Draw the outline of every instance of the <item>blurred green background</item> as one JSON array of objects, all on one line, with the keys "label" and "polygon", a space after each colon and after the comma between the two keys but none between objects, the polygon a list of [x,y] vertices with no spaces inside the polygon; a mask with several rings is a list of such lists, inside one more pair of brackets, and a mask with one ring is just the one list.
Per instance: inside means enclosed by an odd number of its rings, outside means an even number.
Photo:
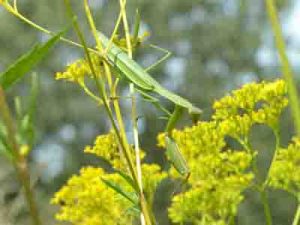
[{"label": "blurred green background", "polygon": [[[265,12],[264,0],[163,0],[159,1],[147,0],[128,0],[128,12],[130,23],[134,24],[135,8],[139,9],[142,19],[142,31],[148,31],[151,35],[145,44],[151,43],[167,49],[173,53],[171,58],[156,68],[151,74],[165,86],[187,98],[204,110],[203,119],[209,119],[211,112],[211,104],[216,99],[248,82],[275,79],[281,75],[272,36]],[[54,74],[58,71],[63,71],[65,66],[83,55],[80,50],[60,42],[45,61],[36,68],[41,86],[40,91],[36,125],[37,129],[36,145],[30,156],[33,182],[37,191],[38,204],[45,224],[55,224],[53,217],[56,208],[49,206],[49,199],[65,182],[68,177],[77,172],[84,165],[90,164],[97,165],[99,160],[83,153],[84,145],[92,144],[96,135],[108,131],[110,127],[103,110],[99,109],[75,84],[54,80]],[[19,56],[38,42],[47,40],[48,36],[37,31],[0,8],[0,71],[3,70]],[[15,179],[13,169],[4,159],[0,158],[0,224],[29,224],[28,215],[18,183]],[[59,0],[19,0],[19,9],[25,16],[52,31],[60,31],[69,25],[63,2]],[[139,100],[138,112],[141,117],[139,126],[142,148],[148,152],[146,161],[160,163],[164,168],[165,160],[162,151],[158,151],[156,145],[156,134],[164,129],[165,121],[156,119],[161,115],[154,107]],[[300,0],[278,0],[277,4],[280,9],[284,32],[288,46],[288,52],[295,72],[299,72],[300,31],[299,27],[300,15]],[[99,30],[109,34],[112,30],[118,14],[118,0],[90,0]],[[290,224],[295,208],[295,201],[285,193],[270,193],[271,204],[275,225]],[[240,208],[238,217],[239,225],[264,224],[262,207],[254,193],[249,192]],[[259,151],[259,162],[264,173],[272,156],[273,137],[271,131],[263,127],[257,127],[253,133],[253,144]],[[165,208],[169,201],[164,194],[170,184],[166,183],[162,184],[156,196],[156,213],[160,224],[165,225],[170,224],[167,219]],[[137,59],[144,67],[153,63],[163,54],[145,46],[138,52]],[[29,88],[29,77],[8,92],[10,102],[13,106],[13,96],[19,95],[26,98]],[[292,134],[292,127],[287,111],[282,118],[282,143],[287,143]],[[123,106],[129,138],[131,137],[130,118],[130,104],[124,100]],[[73,1],[75,7],[82,25],[87,25],[81,1]],[[187,118],[178,127],[191,124]],[[125,96],[129,91],[124,84],[122,92]],[[166,108],[172,109],[172,104],[165,101]]]}]

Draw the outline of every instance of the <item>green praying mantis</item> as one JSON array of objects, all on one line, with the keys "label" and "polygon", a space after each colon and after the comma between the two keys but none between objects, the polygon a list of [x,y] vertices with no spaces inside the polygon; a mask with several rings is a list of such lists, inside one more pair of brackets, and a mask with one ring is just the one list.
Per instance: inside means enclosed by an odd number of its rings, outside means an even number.
[{"label": "green praying mantis", "polygon": [[161,85],[153,78],[135,61],[128,56],[127,53],[113,43],[102,33],[98,32],[101,41],[103,45],[107,50],[107,60],[112,67],[118,71],[119,75],[125,77],[129,82],[133,83],[140,92],[144,95],[148,95],[148,93],[155,93],[161,96],[166,98],[175,104],[175,109],[173,113],[170,117],[167,124],[165,141],[166,143],[167,156],[174,167],[180,174],[184,176],[188,179],[190,172],[187,163],[182,155],[176,142],[171,136],[171,132],[182,115],[183,110],[187,110],[189,114],[194,115],[199,115],[201,112],[201,110],[185,99],[168,90]]}]

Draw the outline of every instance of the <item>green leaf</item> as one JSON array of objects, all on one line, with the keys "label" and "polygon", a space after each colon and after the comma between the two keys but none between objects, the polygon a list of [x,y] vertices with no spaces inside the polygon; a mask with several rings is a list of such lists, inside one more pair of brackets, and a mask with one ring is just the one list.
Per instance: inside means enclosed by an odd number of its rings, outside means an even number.
[{"label": "green leaf", "polygon": [[140,207],[137,205],[135,205],[131,207],[126,210],[126,214],[127,213],[133,216],[137,217],[141,212]]},{"label": "green leaf", "polygon": [[33,73],[32,76],[31,89],[29,102],[27,110],[27,114],[29,118],[29,122],[28,125],[25,130],[26,132],[26,137],[29,144],[30,145],[32,146],[34,141],[35,135],[35,128],[34,124],[35,120],[35,116],[37,107],[37,101],[39,89],[39,86],[38,77],[36,73]]},{"label": "green leaf", "polygon": [[101,179],[108,187],[112,189],[125,198],[131,202],[136,205],[137,204],[138,204],[137,198],[135,194],[134,196],[133,194],[126,191],[121,188],[117,183],[110,181],[106,179],[101,178]]},{"label": "green leaf", "polygon": [[5,128],[1,122],[0,123],[0,156],[2,155],[11,160],[13,159],[12,153],[11,153],[9,149],[10,149],[7,143],[6,138],[6,132]]},{"label": "green leaf", "polygon": [[55,44],[60,38],[63,32],[61,32],[56,35],[43,44],[38,44],[29,51],[16,60],[13,64],[9,66],[7,70],[0,74],[0,84],[3,88],[4,90],[9,88],[19,80],[27,73],[38,63],[47,55],[49,51]]},{"label": "green leaf", "polygon": [[125,173],[119,170],[115,170],[115,172],[121,176],[137,193],[139,190],[139,189],[131,177]]}]

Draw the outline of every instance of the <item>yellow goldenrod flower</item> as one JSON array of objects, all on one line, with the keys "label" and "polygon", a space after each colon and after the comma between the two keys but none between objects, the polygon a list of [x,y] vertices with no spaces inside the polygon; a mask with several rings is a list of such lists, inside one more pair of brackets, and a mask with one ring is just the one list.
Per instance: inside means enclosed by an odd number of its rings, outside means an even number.
[{"label": "yellow goldenrod flower", "polygon": [[[66,71],[56,73],[56,78],[57,80],[64,79],[68,81],[79,83],[84,83],[84,80],[85,76],[92,76],[92,73],[89,64],[86,60],[82,59],[80,59],[67,66]],[[97,73],[97,75],[101,75],[101,62],[100,58],[96,55],[92,53],[92,62]]]},{"label": "yellow goldenrod flower", "polygon": [[89,167],[81,169],[79,177],[76,175],[70,178],[67,184],[59,191],[55,195],[51,202],[53,204],[61,205],[60,210],[56,215],[56,218],[61,221],[68,221],[75,225],[101,225],[122,224],[126,225],[131,223],[132,217],[125,211],[131,204],[129,201],[123,198],[105,184],[100,178],[108,179],[115,179],[115,175],[105,174],[103,170],[104,169]]},{"label": "yellow goldenrod flower", "polygon": [[118,143],[115,135],[113,131],[109,133],[104,135],[101,135],[97,136],[93,147],[91,146],[87,146],[84,150],[85,153],[89,153],[94,154],[105,159],[106,160],[111,163],[111,164],[114,168],[119,169],[121,168],[123,163],[121,160],[121,156],[118,147]]},{"label": "yellow goldenrod flower", "polygon": [[30,147],[27,145],[21,145],[20,150],[20,154],[24,157],[25,157],[29,154],[30,150]]},{"label": "yellow goldenrod flower", "polygon": [[[148,32],[144,32],[144,34],[143,35],[136,38],[135,40],[133,36],[130,37],[130,38],[132,50],[135,51],[141,44],[150,34]],[[116,34],[113,39],[113,42],[119,47],[125,51],[127,51],[127,42],[126,38],[119,38],[118,34],[117,36]]]},{"label": "yellow goldenrod flower", "polygon": [[[251,172],[246,172],[250,166],[253,159],[253,155],[245,151],[232,151],[224,148],[226,147],[225,137],[228,133],[223,124],[215,121],[209,122],[200,122],[196,125],[185,129],[181,131],[173,129],[172,136],[178,145],[180,150],[187,162],[191,173],[188,181],[190,189],[187,192],[181,193],[173,198],[171,206],[169,209],[169,215],[172,221],[176,223],[180,223],[189,222],[193,224],[225,224],[229,218],[236,215],[238,205],[242,201],[243,197],[242,193],[246,188],[250,186],[254,176]],[[228,129],[237,130],[245,130],[242,119],[237,119],[235,123],[228,122]],[[158,136],[159,146],[165,147],[164,138],[164,132]],[[172,177],[178,177],[179,175],[174,168],[171,168],[170,173]]]},{"label": "yellow goldenrod flower", "polygon": [[158,185],[161,181],[167,177],[167,173],[162,171],[161,170],[160,166],[156,164],[142,164],[142,179],[143,189],[146,194],[149,204],[152,205],[155,192]]},{"label": "yellow goldenrod flower", "polygon": [[[120,150],[119,152],[118,141],[113,131],[110,132],[110,133],[102,135],[97,136],[94,142],[94,146],[86,146],[84,150],[85,153],[90,153],[100,157],[104,159],[112,165],[114,169],[122,170],[126,170],[126,163],[121,151]],[[144,151],[140,149],[140,158],[143,159],[145,155]],[[129,153],[131,153],[131,157],[134,158],[135,156],[134,150],[131,148],[133,150]]]},{"label": "yellow goldenrod flower", "polygon": [[281,189],[293,194],[299,199],[300,187],[300,140],[298,137],[293,139],[293,142],[286,148],[280,148],[275,156],[275,160],[271,167],[270,171],[269,184],[272,188]]},{"label": "yellow goldenrod flower", "polygon": [[286,86],[283,80],[279,80],[269,83],[264,82],[260,83],[252,83],[244,85],[241,89],[233,91],[231,95],[226,96],[215,102],[213,106],[215,110],[213,117],[214,120],[224,123],[223,126],[224,131],[228,132],[228,135],[235,137],[246,137],[248,133],[254,123],[266,124],[272,128],[276,128],[279,117],[288,103],[286,96],[287,92]]}]

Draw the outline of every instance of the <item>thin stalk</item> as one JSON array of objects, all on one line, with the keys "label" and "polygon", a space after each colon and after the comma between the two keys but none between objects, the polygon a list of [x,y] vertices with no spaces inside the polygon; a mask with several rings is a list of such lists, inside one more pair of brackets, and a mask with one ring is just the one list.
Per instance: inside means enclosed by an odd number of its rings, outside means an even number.
[{"label": "thin stalk", "polygon": [[[127,19],[126,10],[126,0],[121,0],[119,1],[120,5],[120,12],[122,16],[123,25],[125,33],[127,49],[128,56],[131,58],[132,58],[132,47],[131,43],[129,27]],[[142,210],[143,215],[145,220],[144,220],[146,225],[156,224],[155,219],[149,206],[147,202],[144,194],[142,189],[139,188],[139,192],[140,202]],[[141,216],[142,221],[143,223],[143,220]],[[132,84],[131,84],[129,85],[134,85]]]},{"label": "thin stalk", "polygon": [[7,141],[11,149],[13,156],[16,161],[21,157],[19,153],[19,147],[17,143],[15,138],[16,134],[15,126],[14,125],[14,121],[11,115],[11,113],[7,103],[4,91],[2,87],[0,85],[0,111],[1,117],[6,128],[7,132]]},{"label": "thin stalk", "polygon": [[278,16],[277,10],[275,5],[274,0],[265,0],[267,11],[269,18],[273,31],[275,39],[276,45],[279,55],[281,63],[281,69],[285,80],[287,84],[289,100],[290,100],[292,117],[294,120],[296,133],[299,137],[300,135],[300,106],[298,97],[297,90],[295,83],[293,79],[293,73],[286,52],[286,48],[281,28],[280,22]]},{"label": "thin stalk", "polygon": [[299,225],[300,223],[300,203],[299,203],[296,211],[292,225]]},{"label": "thin stalk", "polygon": [[[255,151],[251,148],[248,138],[245,138],[245,140],[240,139],[242,138],[237,138],[238,142],[244,147],[247,152],[253,154],[254,152]],[[257,166],[257,162],[256,158],[253,158],[252,163],[252,167],[253,171],[255,174],[255,176],[258,176],[259,175]]]},{"label": "thin stalk", "polygon": [[[138,133],[137,118],[136,105],[136,101],[134,85],[131,82],[130,87],[130,93],[132,101],[132,120],[133,134],[135,150],[136,160],[136,165],[138,180],[139,187],[142,192],[143,192],[142,179],[142,175],[141,162],[140,155],[139,140]],[[141,225],[146,225],[145,218],[142,212],[140,216],[141,221]]]},{"label": "thin stalk", "polygon": [[[104,50],[101,41],[98,36],[95,23],[87,0],[85,0],[84,3],[85,10],[86,16],[96,43],[97,50],[103,55],[105,55],[106,54],[102,54]],[[129,145],[127,141],[124,123],[122,117],[121,109],[117,100],[114,100],[113,103],[117,121],[118,122],[120,134],[122,138],[128,153],[130,150]],[[105,60],[104,63],[104,69],[108,83],[110,91],[111,91],[112,97],[116,97],[116,90],[117,82],[113,87],[112,83],[112,77],[110,68],[107,62]],[[120,14],[115,27],[115,33],[120,23]]]},{"label": "thin stalk", "polygon": [[[266,225],[272,225],[272,220],[271,211],[269,205],[267,193],[264,187],[266,187],[265,186],[264,182],[263,184],[257,184],[257,189],[260,194],[261,201],[263,205],[265,217],[266,219]],[[247,138],[244,139],[246,140],[238,139],[238,140],[241,145],[246,149],[246,151],[254,153],[252,152],[254,152]],[[253,160],[252,164],[252,168],[254,172],[255,176],[257,176],[259,175],[257,165],[257,161],[255,160]]]},{"label": "thin stalk", "polygon": [[128,24],[126,12],[126,0],[121,0],[119,1],[120,3],[120,8],[122,16],[123,23],[125,34],[127,48],[128,52],[128,55],[131,59],[132,57],[132,47],[130,37],[129,25]]},{"label": "thin stalk", "polygon": [[19,149],[20,149],[15,137],[16,137],[16,131],[14,125],[15,124],[13,119],[9,108],[7,103],[4,91],[0,85],[0,111],[1,117],[5,126],[7,130],[7,140],[10,146],[13,155],[14,161],[13,159],[14,164],[18,177],[18,178],[24,189],[24,193],[28,206],[33,225],[42,225],[39,215],[33,193],[31,189],[30,180],[30,176],[28,170],[28,166],[26,157],[20,154]]},{"label": "thin stalk", "polygon": [[[55,35],[55,32],[49,30],[41,26],[30,20],[24,16],[8,4],[3,4],[4,8],[13,15],[27,24],[41,32],[47,34],[51,36]],[[60,40],[66,43],[76,47],[83,48],[83,46],[82,45],[71,40],[63,37],[60,37]],[[91,48],[88,48],[89,51],[94,53],[99,54],[99,52]],[[102,55],[99,56],[103,57]]]},{"label": "thin stalk", "polygon": [[260,189],[260,194],[263,205],[266,221],[266,225],[272,225],[272,219],[271,212],[268,200],[267,192],[266,191],[262,189],[261,191]]},{"label": "thin stalk", "polygon": [[[126,0],[121,0],[119,1],[120,5],[120,13],[122,17],[122,20],[125,33],[127,49],[128,56],[131,58],[132,58],[132,47],[131,43],[129,27],[127,19],[126,8]],[[141,217],[141,222],[143,223],[144,221],[146,225],[148,225],[155,224],[155,220],[150,208],[146,200],[142,189],[140,188],[139,187],[139,192],[140,200],[142,211],[144,217],[145,218]],[[133,88],[133,84],[129,84],[132,85]],[[135,110],[137,109],[132,109]]]},{"label": "thin stalk", "polygon": [[126,150],[123,140],[120,135],[111,110],[109,106],[109,103],[106,95],[102,78],[100,76],[100,82],[97,76],[96,71],[92,62],[90,54],[87,48],[87,46],[83,35],[79,26],[79,25],[75,19],[73,19],[73,13],[69,0],[65,0],[65,3],[67,7],[69,13],[73,21],[74,28],[81,42],[84,47],[85,54],[91,70],[94,79],[101,98],[103,102],[104,107],[108,115],[110,121],[116,134],[117,138],[119,142],[124,155],[128,163],[131,174],[136,183],[137,183],[137,175],[136,175],[134,167],[128,152]]},{"label": "thin stalk", "polygon": [[[84,50],[86,57],[94,78],[98,90],[101,98],[104,104],[104,107],[108,115],[110,121],[114,130],[122,151],[123,155],[124,155],[126,160],[129,167],[129,170],[133,179],[136,184],[138,184],[138,181],[137,174],[134,167],[134,163],[133,163],[129,153],[126,148],[126,145],[124,141],[119,133],[119,131],[115,121],[114,120],[112,112],[109,106],[109,105],[105,92],[105,90],[102,78],[100,76],[100,81],[99,81],[97,76],[96,71],[92,62],[89,50],[88,50],[86,42],[82,32],[75,18],[74,14],[72,10],[71,5],[69,0],[64,0],[68,11],[73,21],[73,25],[75,30],[76,31],[81,43],[84,48]],[[140,198],[140,202],[142,211],[144,214],[146,222],[147,225],[151,225],[152,223],[152,218],[145,198],[142,192],[139,189]]]},{"label": "thin stalk", "polygon": [[[84,0],[84,3],[85,13],[93,35],[96,43],[96,47],[99,52],[102,53],[103,53],[103,47],[101,42],[98,36],[96,26],[91,12],[90,8],[88,4],[88,0]],[[112,79],[109,67],[107,63],[108,62],[104,62],[104,66],[105,74],[106,74],[109,86],[111,88],[112,83]]]},{"label": "thin stalk", "polygon": [[272,166],[274,163],[277,157],[278,152],[280,147],[280,139],[279,130],[277,127],[273,129],[273,132],[275,136],[275,149],[272,160],[270,164],[266,178],[263,185],[263,189],[265,189],[267,187],[270,176],[270,174]]}]

